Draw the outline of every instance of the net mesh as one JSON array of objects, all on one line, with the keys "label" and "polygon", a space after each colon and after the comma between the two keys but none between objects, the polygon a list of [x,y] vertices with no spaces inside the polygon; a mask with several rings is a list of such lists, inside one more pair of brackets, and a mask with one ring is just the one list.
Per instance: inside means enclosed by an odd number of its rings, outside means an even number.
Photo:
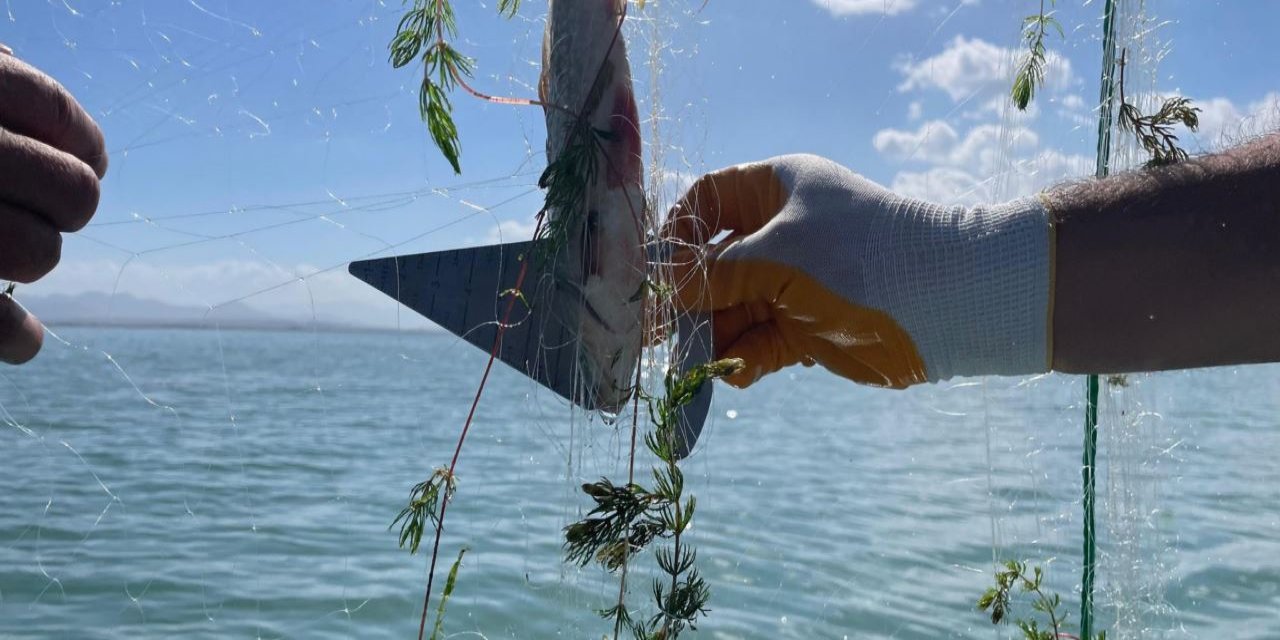
[{"label": "net mesh", "polygon": [[[405,637],[416,628],[426,561],[397,549],[388,526],[413,485],[446,461],[485,363],[483,355],[345,275],[350,260],[530,238],[539,206],[544,123],[542,111],[456,98],[465,174],[454,178],[417,121],[414,73],[391,71],[385,48],[402,9],[398,3],[82,2],[8,0],[0,17],[0,40],[68,86],[104,127],[112,160],[99,214],[84,232],[67,237],[62,267],[18,295],[51,326],[44,353],[30,365],[0,372],[0,635],[60,637]],[[1084,395],[1079,379],[1061,376],[963,381],[893,393],[857,388],[815,370],[787,370],[744,393],[721,388],[699,450],[684,465],[700,518],[690,534],[712,592],[712,612],[698,634],[714,637],[1013,637],[1009,627],[992,627],[972,608],[998,562],[1018,558],[1044,566],[1075,620],[1080,571],[1080,450]],[[756,23],[729,2],[651,0],[631,11],[626,30],[642,118],[650,211],[663,213],[697,175],[718,166],[795,150],[822,152],[905,194],[950,202],[999,202],[1093,171],[1099,3],[1058,7],[1067,37],[1053,40],[1046,88],[1027,114],[1010,109],[1005,90],[1021,52],[1018,25],[1004,10],[962,2],[885,1],[868,14],[836,0],[757,6]],[[1276,486],[1275,369],[1127,376],[1104,384],[1100,440],[1098,624],[1116,638],[1239,636],[1229,617],[1263,625],[1276,605],[1274,490]],[[581,412],[508,370],[495,372],[461,463],[441,562],[469,546],[445,625],[450,636],[496,638],[601,635],[609,631],[594,613],[617,599],[616,578],[562,563],[562,527],[584,515],[579,483],[627,476],[630,422]],[[456,3],[463,51],[478,61],[477,85],[500,94],[534,96],[546,4],[530,0],[507,22],[485,3]],[[1168,23],[1134,0],[1121,3],[1118,38],[1128,52],[1127,93],[1145,112],[1173,87]],[[1194,98],[1206,108],[1206,127],[1185,139],[1207,151],[1275,128],[1275,97]],[[824,72],[788,77],[796,61],[751,54],[774,48],[815,56]],[[632,605],[645,608],[654,567],[639,560],[628,582]],[[646,354],[640,376],[651,389],[664,377],[670,356],[662,345]],[[1135,167],[1143,157],[1118,133],[1112,166]],[[844,25],[838,37],[825,35],[801,17],[806,11]],[[889,75],[873,76],[856,61],[880,50]],[[784,131],[755,147],[732,141],[762,128]],[[836,87],[866,82],[853,104]]]}]

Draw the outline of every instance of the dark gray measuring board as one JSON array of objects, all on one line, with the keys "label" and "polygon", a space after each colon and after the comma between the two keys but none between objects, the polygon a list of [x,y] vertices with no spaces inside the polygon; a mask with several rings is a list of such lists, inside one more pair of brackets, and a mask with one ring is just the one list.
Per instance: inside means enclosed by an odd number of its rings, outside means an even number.
[{"label": "dark gray measuring board", "polygon": [[[492,350],[496,334],[511,295],[503,293],[514,289],[524,260],[534,261],[535,244],[531,241],[375,259],[350,263],[349,273],[488,353]],[[575,377],[577,356],[576,317],[566,318],[579,304],[567,297],[573,295],[555,288],[549,275],[538,270],[536,262],[531,262],[523,284],[524,300],[515,301],[497,358],[572,402],[592,410],[593,401]]]},{"label": "dark gray measuring board", "polygon": [[[577,333],[581,303],[576,292],[554,285],[554,277],[539,265],[535,256],[537,246],[534,241],[529,241],[357,261],[349,264],[349,273],[488,353],[492,350],[496,334],[524,261],[530,261],[522,288],[525,301],[516,300],[498,352],[501,361],[576,404],[592,411],[595,400],[577,376],[578,348]],[[681,373],[710,360],[712,353],[710,316],[682,316],[677,322],[678,344],[674,347],[682,356],[678,365]],[[697,441],[710,408],[713,384],[708,383],[682,412],[678,457],[686,457]],[[661,260],[661,251],[655,246],[650,246],[650,260]]]}]

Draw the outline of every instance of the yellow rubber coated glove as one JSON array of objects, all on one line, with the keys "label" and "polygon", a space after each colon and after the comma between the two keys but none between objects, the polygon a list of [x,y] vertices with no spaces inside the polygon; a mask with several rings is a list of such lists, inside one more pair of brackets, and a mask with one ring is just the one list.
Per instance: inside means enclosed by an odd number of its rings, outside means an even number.
[{"label": "yellow rubber coated glove", "polygon": [[[829,160],[809,155],[792,155],[721,170],[702,177],[673,208],[663,234],[680,247],[672,255],[677,301],[687,311],[712,314],[715,357],[739,357],[747,367],[726,381],[743,388],[769,373],[792,364],[819,365],[859,383],[896,388],[963,375],[1021,375],[1046,371],[1050,362],[1050,286],[1053,237],[1048,215],[1038,198],[1026,198],[991,207],[945,207],[901,197]],[[709,242],[725,232],[724,240]]]}]

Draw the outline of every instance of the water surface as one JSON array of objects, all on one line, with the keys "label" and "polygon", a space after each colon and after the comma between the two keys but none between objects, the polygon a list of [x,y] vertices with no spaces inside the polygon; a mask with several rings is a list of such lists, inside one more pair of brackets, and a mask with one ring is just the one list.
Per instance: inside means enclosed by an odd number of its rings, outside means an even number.
[{"label": "water surface", "polygon": [[[447,461],[484,363],[482,353],[444,335],[65,329],[34,364],[0,371],[0,638],[405,638],[415,636],[427,559],[400,551],[388,526],[414,484]],[[861,388],[818,371],[795,368],[742,393],[722,387],[704,443],[684,467],[700,510],[691,538],[712,591],[711,612],[694,638],[989,638],[998,635],[972,605],[989,581],[993,558],[1019,557],[1042,563],[1076,619],[1080,534],[1081,379],[1064,376],[937,385],[900,392]],[[1273,638],[1280,601],[1280,367],[1250,367],[1135,378],[1103,407],[1119,425],[1102,437],[1099,617],[1122,637]],[[445,536],[446,563],[464,543],[469,548],[445,627],[453,638],[599,638],[608,631],[591,611],[611,605],[617,582],[600,571],[562,565],[560,529],[587,505],[575,488],[582,482],[624,473],[626,430],[575,413],[504,368],[492,379],[459,468],[460,486]],[[648,609],[650,563],[633,572],[633,604]]]}]

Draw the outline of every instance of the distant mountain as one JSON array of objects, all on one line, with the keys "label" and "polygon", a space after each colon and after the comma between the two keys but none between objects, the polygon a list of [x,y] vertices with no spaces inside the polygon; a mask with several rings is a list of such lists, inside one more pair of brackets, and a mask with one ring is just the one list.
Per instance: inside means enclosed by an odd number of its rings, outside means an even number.
[{"label": "distant mountain", "polygon": [[109,294],[100,292],[88,292],[73,295],[63,294],[20,296],[19,301],[49,326],[88,326],[190,328],[255,329],[290,330],[304,329],[337,330],[370,330],[376,327],[330,323],[315,324],[277,317],[239,302],[225,304],[211,311],[202,307],[176,305],[160,301],[142,298],[126,293]]}]

